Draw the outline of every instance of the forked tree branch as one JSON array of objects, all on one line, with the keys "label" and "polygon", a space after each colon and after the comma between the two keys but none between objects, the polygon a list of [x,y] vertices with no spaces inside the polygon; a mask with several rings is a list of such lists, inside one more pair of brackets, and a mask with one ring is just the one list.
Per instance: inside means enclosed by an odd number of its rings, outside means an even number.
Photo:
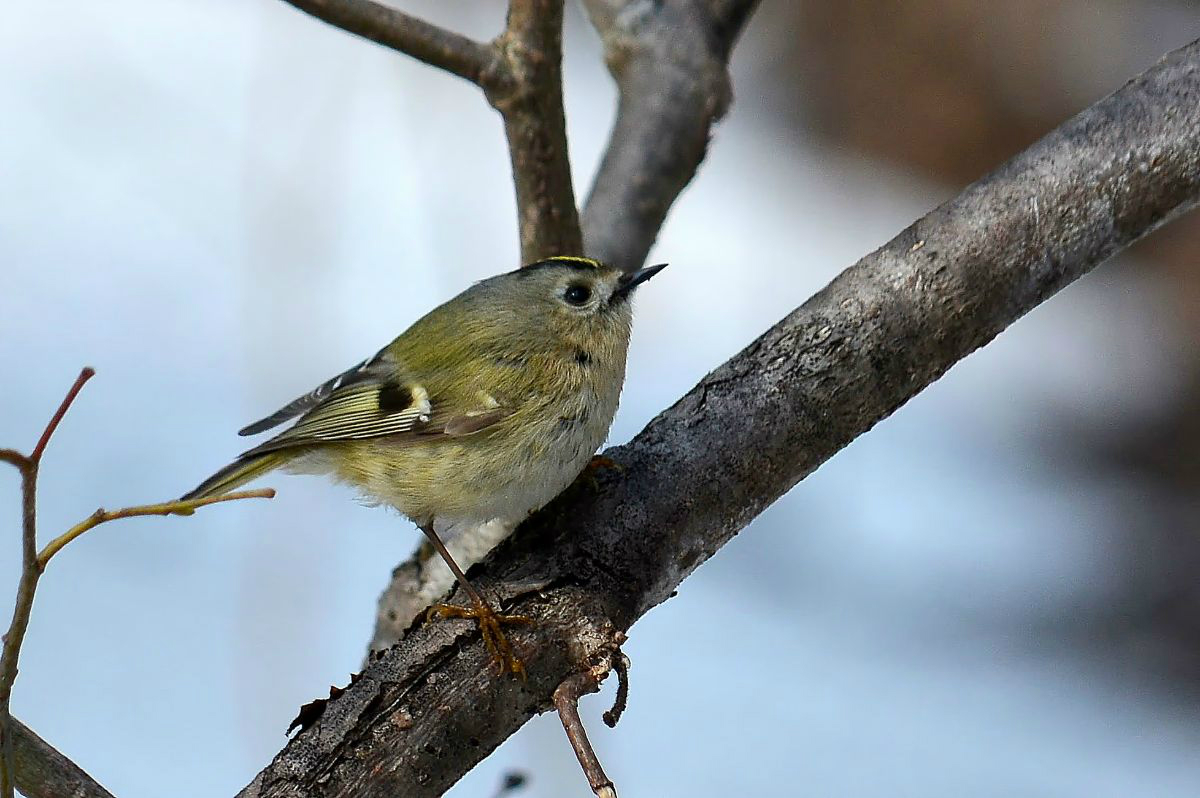
[{"label": "forked tree branch", "polygon": [[464,78],[478,85],[503,118],[513,171],[520,240],[520,263],[529,263],[551,255],[582,254],[583,246],[568,157],[561,79],[563,0],[510,0],[506,28],[493,42],[481,43],[372,0],[284,0],[295,7],[323,21]]},{"label": "forked tree branch", "polygon": [[37,586],[50,560],[68,544],[96,526],[119,519],[151,515],[189,515],[207,504],[250,498],[270,498],[275,495],[272,489],[251,490],[198,500],[179,501],[107,511],[100,509],[38,551],[36,522],[37,484],[42,458],[49,442],[84,385],[96,373],[89,367],[84,367],[58,406],[29,456],[12,449],[0,449],[0,461],[14,466],[20,474],[22,497],[22,565],[12,620],[3,638],[3,650],[0,656],[0,798],[12,798],[16,788],[30,798],[69,796],[76,798],[102,798],[109,794],[78,767],[10,715],[10,702],[13,687],[18,674],[21,649],[30,620]]},{"label": "forked tree branch", "polygon": [[538,624],[511,636],[528,669],[528,683],[496,678],[471,624],[423,624],[375,661],[242,792],[241,796],[438,796],[534,714],[549,710],[559,684],[611,655],[622,630],[670,595],[682,580],[765,508],[818,466],[1025,313],[1122,248],[1195,205],[1200,197],[1200,46],[1199,41],[1175,52],[920,220],[865,258],[711,374],[628,444],[608,451],[624,472],[603,477],[599,492],[578,486],[535,515],[486,559],[475,573],[498,584],[542,584],[541,592],[514,596],[512,610],[536,618]]},{"label": "forked tree branch", "polygon": [[83,386],[95,373],[91,367],[84,367],[58,406],[41,434],[30,455],[26,456],[12,449],[0,449],[0,460],[16,467],[21,477],[22,512],[21,538],[22,564],[12,619],[4,636],[0,664],[0,798],[11,798],[16,787],[14,764],[14,733],[10,711],[12,689],[18,674],[20,653],[29,622],[37,585],[43,570],[38,561],[36,510],[37,481],[42,457],[51,438]]}]

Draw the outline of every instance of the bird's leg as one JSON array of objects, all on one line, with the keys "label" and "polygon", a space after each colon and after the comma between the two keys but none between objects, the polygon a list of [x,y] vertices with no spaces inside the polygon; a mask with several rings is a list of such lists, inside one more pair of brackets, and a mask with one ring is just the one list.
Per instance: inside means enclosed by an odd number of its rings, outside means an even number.
[{"label": "bird's leg", "polygon": [[523,678],[525,674],[524,665],[514,652],[511,645],[501,629],[502,624],[533,623],[527,616],[501,614],[492,608],[468,580],[430,523],[419,527],[450,569],[472,602],[471,608],[445,604],[433,604],[427,612],[427,617],[456,618],[474,619],[478,623],[485,646],[494,659],[500,664],[501,672],[508,671]]},{"label": "bird's leg", "polygon": [[600,485],[599,474],[603,471],[613,471],[619,474],[624,473],[624,467],[613,459],[603,455],[594,455],[577,478],[590,486],[593,491],[600,491]]},{"label": "bird's leg", "polygon": [[585,473],[597,473],[603,470],[611,470],[621,474],[625,471],[624,466],[608,456],[597,454],[592,457],[585,468]]}]

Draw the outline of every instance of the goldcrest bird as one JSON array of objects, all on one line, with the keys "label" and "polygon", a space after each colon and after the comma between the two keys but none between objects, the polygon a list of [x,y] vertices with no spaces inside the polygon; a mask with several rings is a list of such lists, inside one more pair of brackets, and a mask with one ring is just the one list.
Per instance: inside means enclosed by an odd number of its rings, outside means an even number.
[{"label": "goldcrest bird", "polygon": [[443,614],[477,619],[486,644],[503,666],[519,674],[521,667],[498,626],[524,619],[496,614],[468,581],[436,531],[497,522],[510,530],[561,492],[579,475],[608,434],[622,389],[632,319],[631,298],[636,288],[664,268],[663,264],[629,272],[584,257],[553,257],[480,282],[425,315],[382,350],[238,433],[256,435],[298,416],[295,425],[246,452],[184,496],[185,500],[224,494],[272,470],[326,474],[357,489],[368,502],[395,507],[423,531],[469,596],[474,608],[436,607]]}]

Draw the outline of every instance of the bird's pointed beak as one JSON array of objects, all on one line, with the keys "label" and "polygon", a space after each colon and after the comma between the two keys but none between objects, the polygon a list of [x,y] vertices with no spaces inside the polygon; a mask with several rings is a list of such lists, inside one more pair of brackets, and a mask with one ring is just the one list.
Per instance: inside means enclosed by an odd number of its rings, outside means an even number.
[{"label": "bird's pointed beak", "polygon": [[662,263],[624,274],[619,278],[617,288],[614,294],[614,298],[627,298],[637,286],[647,281],[667,266],[668,264]]}]

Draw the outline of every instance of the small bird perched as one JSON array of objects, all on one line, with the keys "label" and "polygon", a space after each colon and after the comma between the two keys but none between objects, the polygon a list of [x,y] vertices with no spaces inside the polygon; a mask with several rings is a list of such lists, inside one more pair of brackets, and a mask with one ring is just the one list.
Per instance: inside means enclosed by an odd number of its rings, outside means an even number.
[{"label": "small bird perched", "polygon": [[224,494],[272,470],[326,474],[357,489],[370,503],[390,505],[418,524],[472,600],[473,608],[434,607],[443,615],[476,618],[488,648],[513,673],[523,672],[499,626],[524,619],[497,614],[467,580],[437,531],[497,522],[510,530],[557,495],[576,478],[605,439],[614,416],[624,378],[632,315],[630,299],[636,287],[658,273],[666,264],[629,272],[584,257],[553,257],[480,282],[425,315],[382,350],[238,433],[256,435],[299,415],[295,425],[243,454],[181,498],[187,500]]}]

